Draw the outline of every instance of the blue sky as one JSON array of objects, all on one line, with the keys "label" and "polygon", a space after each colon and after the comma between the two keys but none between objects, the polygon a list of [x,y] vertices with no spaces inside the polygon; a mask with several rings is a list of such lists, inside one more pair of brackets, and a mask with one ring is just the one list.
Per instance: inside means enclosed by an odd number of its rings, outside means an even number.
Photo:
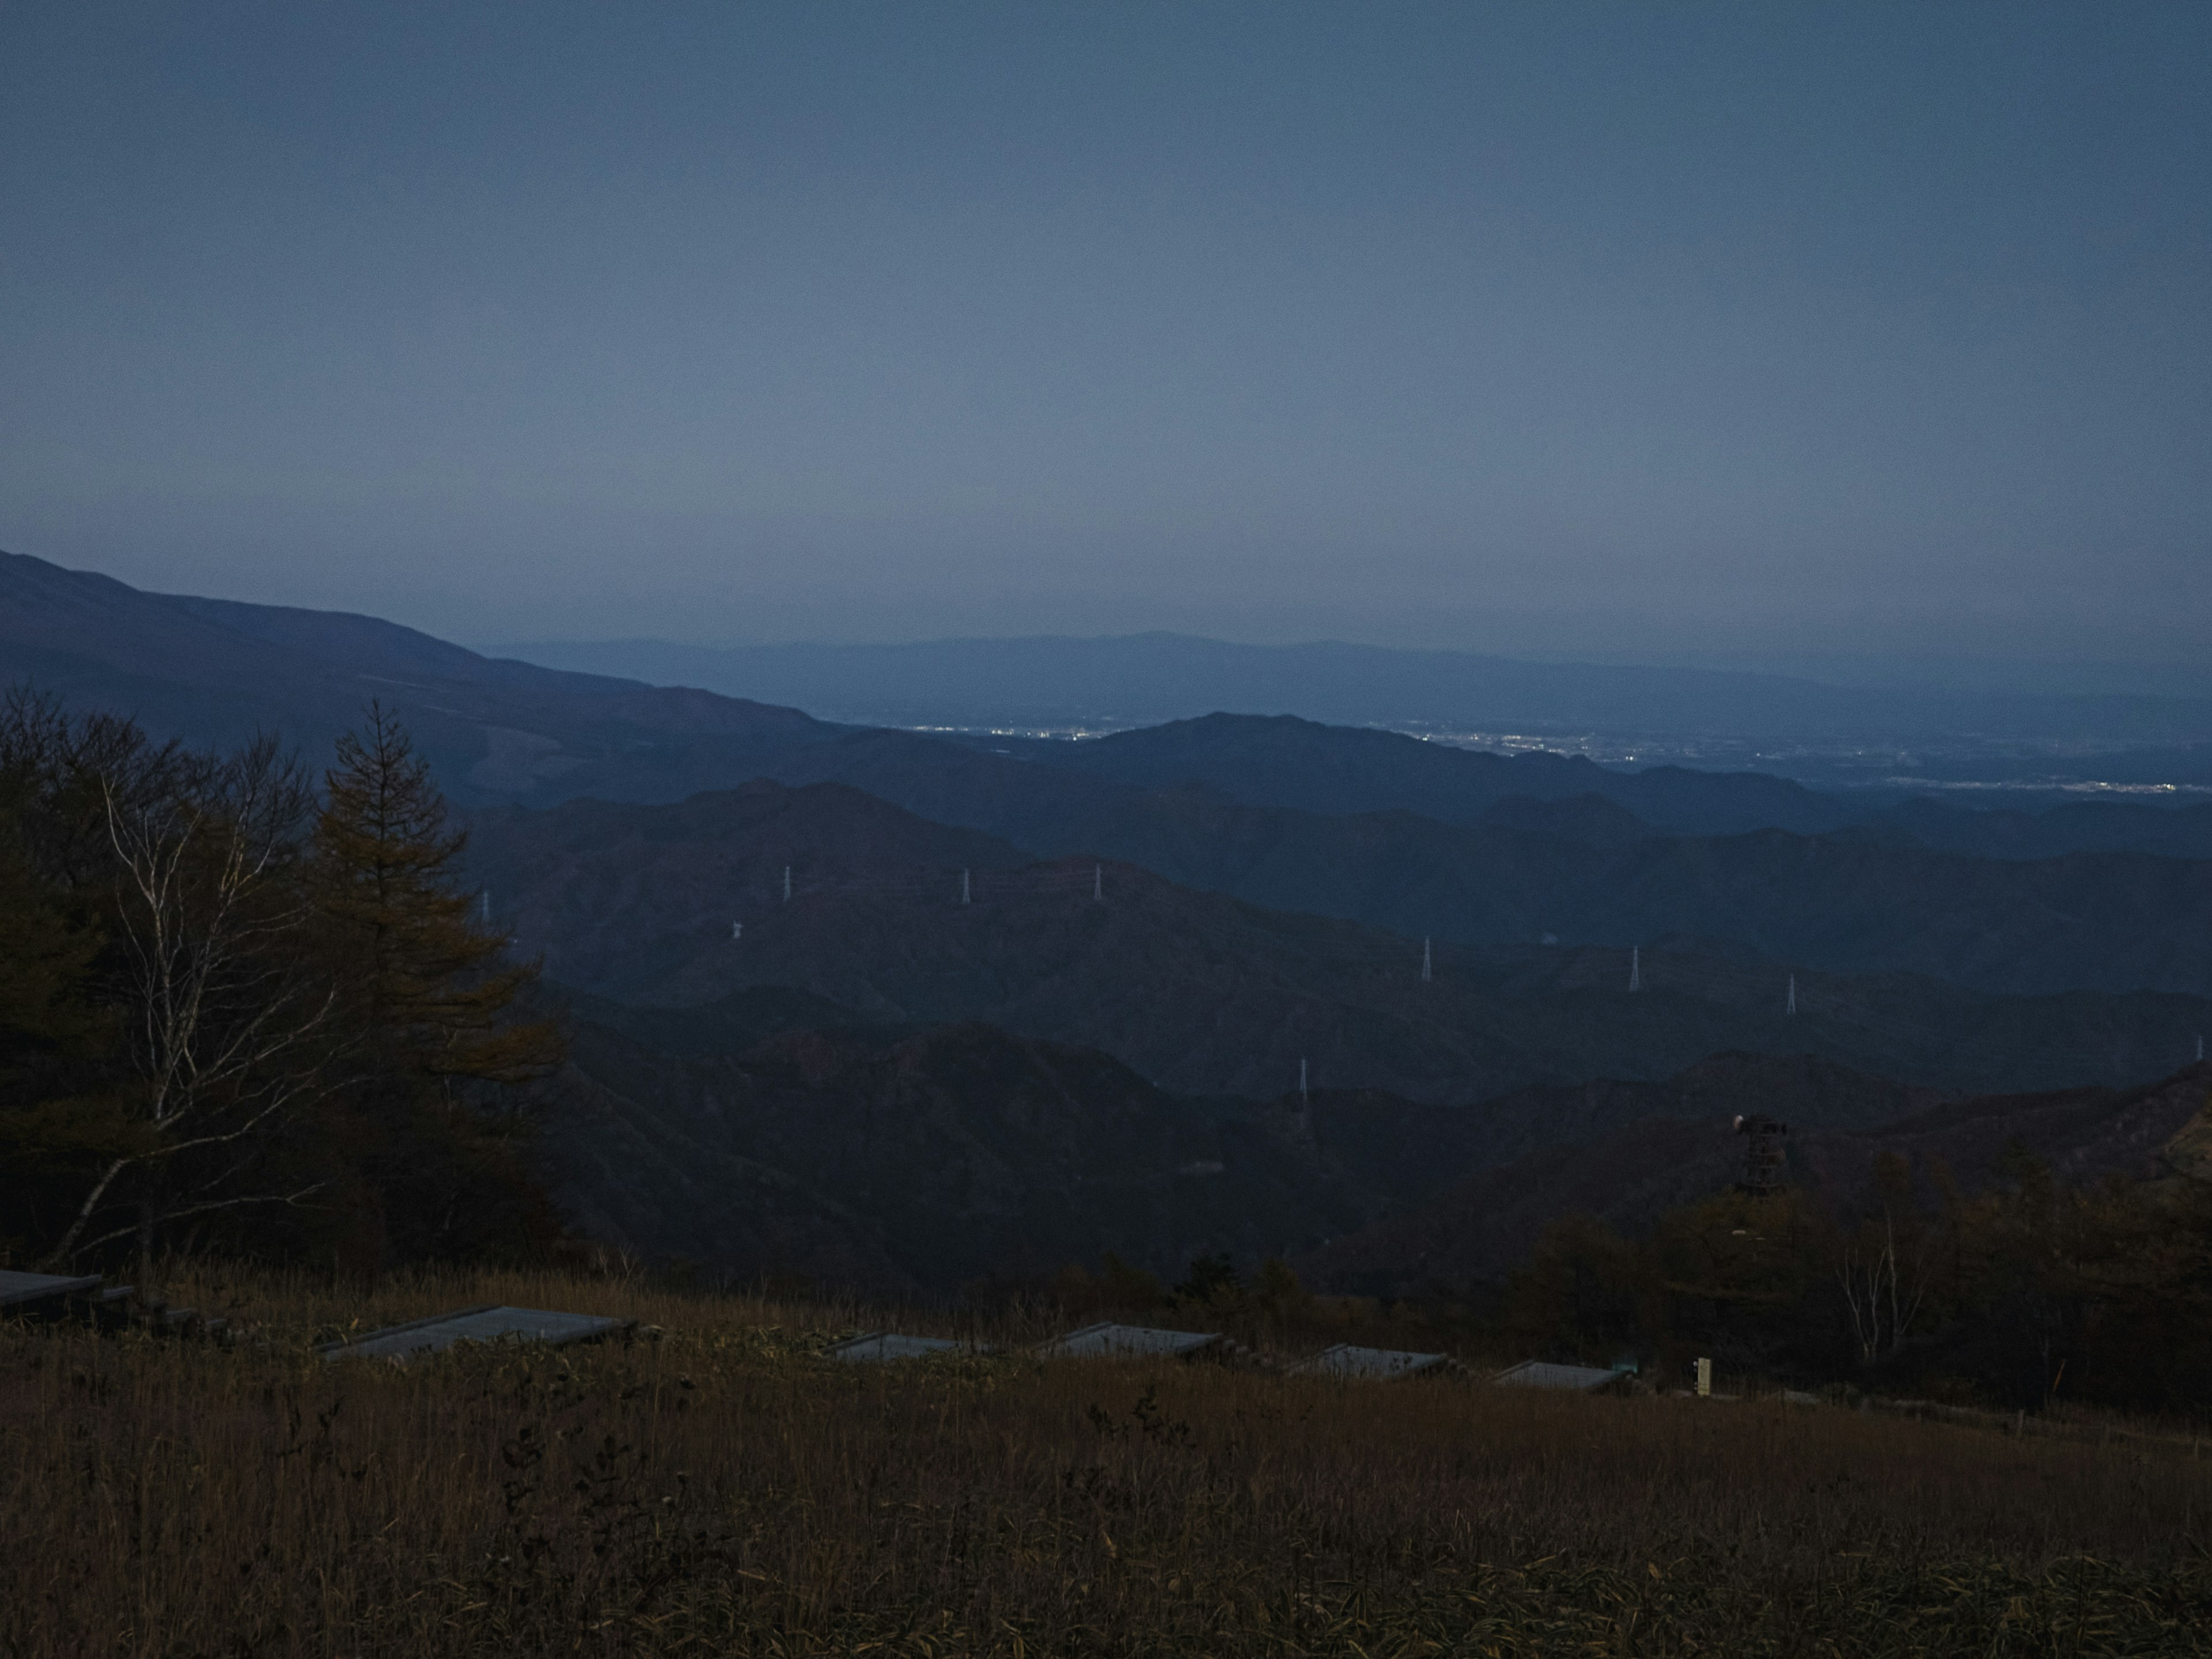
[{"label": "blue sky", "polygon": [[372,611],[459,637],[892,638],[1170,628],[1254,641],[1327,637],[1570,655],[1747,658],[1808,653],[2187,661],[2212,647],[2212,7],[1974,5],[752,5],[0,6],[0,545],[165,589]]}]

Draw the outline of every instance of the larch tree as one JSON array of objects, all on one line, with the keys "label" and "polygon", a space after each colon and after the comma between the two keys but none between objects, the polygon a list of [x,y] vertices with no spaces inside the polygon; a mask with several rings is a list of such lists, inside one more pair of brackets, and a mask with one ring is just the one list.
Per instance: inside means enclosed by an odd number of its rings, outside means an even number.
[{"label": "larch tree", "polygon": [[405,731],[386,709],[372,702],[359,732],[341,738],[313,833],[313,880],[331,961],[358,1045],[349,1095],[358,1112],[351,1224],[338,1253],[367,1272],[393,1258],[448,1257],[514,1250],[556,1230],[514,1148],[519,1090],[558,1066],[563,1045],[552,1021],[522,1017],[518,1003],[538,976],[538,964],[508,961],[509,934],[474,923],[472,896],[460,884],[466,831],[451,824],[447,806]]},{"label": "larch tree", "polygon": [[313,836],[319,905],[332,929],[360,1018],[384,1050],[419,1076],[456,1085],[471,1081],[512,1085],[542,1077],[560,1061],[560,1042],[553,1024],[511,1018],[517,999],[538,975],[538,965],[502,961],[512,940],[506,932],[472,925],[473,901],[457,881],[467,831],[450,827],[447,805],[403,726],[379,704],[369,705],[362,730],[341,736]]}]

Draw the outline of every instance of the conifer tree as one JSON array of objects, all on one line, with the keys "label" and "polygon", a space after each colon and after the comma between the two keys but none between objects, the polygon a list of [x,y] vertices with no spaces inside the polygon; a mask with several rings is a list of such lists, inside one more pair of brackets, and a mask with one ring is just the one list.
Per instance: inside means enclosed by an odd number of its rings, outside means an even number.
[{"label": "conifer tree", "polygon": [[370,1274],[394,1260],[453,1259],[534,1252],[560,1231],[520,1154],[517,1087],[550,1073],[561,1059],[560,1033],[550,1022],[517,1018],[517,1002],[538,974],[536,964],[506,963],[507,933],[472,925],[471,896],[459,884],[466,832],[450,824],[446,804],[402,726],[373,702],[360,732],[341,738],[313,834],[313,875],[331,970],[347,1005],[343,1022],[353,1035],[352,1080],[345,1091],[353,1124],[338,1133],[352,1174],[332,1206],[328,1243],[341,1268]]},{"label": "conifer tree", "polygon": [[559,1036],[552,1024],[507,1018],[519,995],[538,977],[536,963],[501,964],[509,935],[471,924],[472,900],[457,886],[458,863],[466,844],[466,830],[449,828],[447,805],[402,726],[377,703],[370,704],[362,731],[342,736],[313,836],[320,906],[330,923],[359,1012],[382,1054],[425,1079],[515,1085],[542,1076],[559,1062]]}]

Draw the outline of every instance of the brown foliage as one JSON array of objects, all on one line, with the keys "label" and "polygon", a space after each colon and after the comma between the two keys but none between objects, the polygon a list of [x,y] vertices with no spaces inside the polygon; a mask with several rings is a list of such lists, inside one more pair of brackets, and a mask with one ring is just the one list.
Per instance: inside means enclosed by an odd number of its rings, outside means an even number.
[{"label": "brown foliage", "polygon": [[466,831],[448,830],[446,804],[404,731],[379,703],[370,703],[360,732],[342,735],[313,830],[313,889],[327,929],[337,976],[353,1001],[360,1024],[374,1034],[380,1054],[427,1077],[515,1085],[544,1076],[559,1062],[562,1044],[552,1024],[509,1018],[515,999],[538,976],[537,964],[505,962],[510,939],[505,931],[471,924],[473,900],[458,884],[458,862],[467,843]]}]

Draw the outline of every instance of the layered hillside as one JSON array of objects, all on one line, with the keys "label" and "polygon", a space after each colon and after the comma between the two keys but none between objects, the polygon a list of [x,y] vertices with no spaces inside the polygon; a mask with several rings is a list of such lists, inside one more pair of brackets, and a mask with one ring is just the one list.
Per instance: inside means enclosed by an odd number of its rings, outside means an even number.
[{"label": "layered hillside", "polygon": [[1302,1060],[1314,1085],[1384,1089],[1418,1101],[1468,1103],[1537,1082],[1666,1076],[1717,1050],[1815,1054],[1862,1070],[1968,1091],[2141,1080],[2185,1060],[2212,1011],[2202,999],[2154,994],[1999,998],[1909,977],[1795,974],[1797,1013],[1788,1012],[1791,970],[1742,950],[1688,939],[1636,954],[1613,948],[1521,946],[1483,951],[1432,946],[1432,979],[1421,979],[1422,942],[1339,921],[1270,910],[1183,887],[1128,866],[1083,859],[1031,862],[1006,843],[929,822],[853,790],[758,784],[665,807],[586,803],[485,816],[470,856],[498,915],[554,979],[605,998],[671,1007],[707,1005],[746,987],[788,987],[880,1024],[984,1020],[1030,1037],[1099,1047],[1175,1093],[1269,1097],[1296,1084]]},{"label": "layered hillside", "polygon": [[[30,559],[0,561],[0,672],[137,714],[157,732],[213,741],[275,726],[318,756],[372,696],[395,706],[457,799],[544,804],[584,797],[665,803],[757,778],[847,783],[943,823],[984,831],[1040,858],[1087,854],[1140,866],[1184,886],[1473,947],[1558,939],[1626,946],[1681,934],[1734,939],[1771,958],[1838,974],[1916,973],[1996,994],[2212,989],[2212,862],[2122,849],[1996,860],[1928,846],[1905,825],[1834,829],[1835,802],[1771,778],[1674,771],[1624,775],[1552,756],[1505,759],[1295,720],[1206,720],[1070,748],[1000,754],[907,732],[831,727],[789,708],[498,662],[374,619],[155,595]],[[2071,846],[2190,848],[2192,819],[2170,818],[2166,836],[2106,815],[1999,826],[2010,851]],[[1974,841],[1943,819],[1946,845]]]},{"label": "layered hillside", "polygon": [[1064,811],[1031,793],[1012,801],[959,790],[952,774],[872,782],[851,778],[926,817],[983,828],[1043,856],[1089,852],[1142,866],[1172,879],[1277,908],[1301,910],[1473,945],[1555,939],[1622,945],[1682,933],[1734,939],[1771,957],[1840,973],[1911,972],[2001,994],[2041,994],[2071,989],[2212,991],[2212,862],[2136,853],[2078,853],[2045,860],[1992,860],[1887,842],[1856,831],[1811,837],[1770,829],[1726,837],[1634,836],[1610,814],[1592,835],[1563,809],[1455,825],[1404,811],[1334,816],[1245,805],[1198,785],[1090,799]]},{"label": "layered hillside", "polygon": [[[1490,1271],[1564,1206],[1633,1220],[1708,1188],[1735,1154],[1711,1133],[1734,1109],[1787,1108],[1810,1127],[1798,1151],[1808,1179],[1845,1182],[1875,1154],[1877,1123],[1917,1123],[1910,1146],[1972,1170],[2015,1131],[2092,1173],[2162,1127],[2167,1107],[2115,1092],[2172,1072],[2212,1024],[2212,863],[2198,858],[2204,815],[2101,804],[2040,814],[1968,814],[1919,802],[1871,817],[1769,777],[1609,770],[1556,756],[1493,757],[1301,720],[1218,716],[1076,746],[973,743],[825,724],[793,708],[494,660],[376,619],[157,595],[27,559],[0,559],[0,675],[141,717],[157,734],[220,743],[276,726],[317,757],[373,696],[395,709],[472,822],[471,879],[554,977],[588,997],[549,1146],[564,1194],[594,1230],[651,1254],[913,1289],[1036,1272],[1108,1249],[1170,1269],[1194,1254],[1330,1250],[1343,1279]],[[2064,1085],[2075,1094],[1991,1104],[1982,1097]]]},{"label": "layered hillside", "polygon": [[1631,770],[1599,766],[1582,757],[1534,751],[1507,757],[1377,730],[1327,726],[1291,717],[1212,714],[1077,743],[971,738],[974,743],[1062,768],[1152,789],[1194,782],[1242,803],[1337,815],[1401,810],[1454,824],[1500,820],[1500,807],[1595,799],[1612,803],[1651,834],[1722,837],[1766,828],[1816,836],[1853,828],[1890,843],[1999,859],[2045,859],[2081,851],[2139,852],[2173,857],[2212,858],[2212,805],[2185,805],[2114,799],[2081,801],[2032,812],[1916,798],[1887,806],[1846,799],[1762,773],[1696,771],[1668,765]]}]

